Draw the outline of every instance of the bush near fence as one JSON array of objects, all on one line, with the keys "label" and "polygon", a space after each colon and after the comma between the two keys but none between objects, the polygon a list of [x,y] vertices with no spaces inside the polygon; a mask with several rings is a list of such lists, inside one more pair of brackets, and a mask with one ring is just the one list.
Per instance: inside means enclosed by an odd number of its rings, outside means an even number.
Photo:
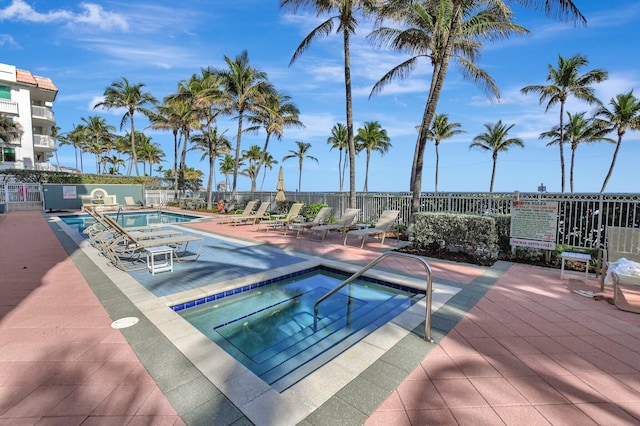
[{"label": "bush near fence", "polygon": [[430,251],[443,251],[453,252],[460,251],[472,257],[478,264],[491,263],[498,259],[499,250],[498,243],[498,235],[496,231],[496,221],[493,217],[487,216],[468,215],[441,213],[416,213],[414,223],[409,230],[409,241],[417,248],[421,248]]}]

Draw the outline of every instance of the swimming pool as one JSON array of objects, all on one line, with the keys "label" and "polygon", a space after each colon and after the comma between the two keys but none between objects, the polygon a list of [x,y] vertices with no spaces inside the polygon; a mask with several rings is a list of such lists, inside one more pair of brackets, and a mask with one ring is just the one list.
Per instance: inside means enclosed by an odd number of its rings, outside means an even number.
[{"label": "swimming pool", "polygon": [[320,305],[318,331],[313,330],[313,308],[317,300],[349,276],[345,272],[318,266],[278,280],[272,280],[172,307],[187,321],[277,391],[282,392],[319,368],[424,297],[418,290],[391,284],[385,285],[381,281],[363,277],[338,292]]},{"label": "swimming pool", "polygon": [[[191,215],[164,211],[160,212],[156,211],[149,211],[147,212],[125,212],[119,214],[118,221],[123,227],[132,227],[153,225],[162,224],[179,223],[190,222],[201,217]],[[90,215],[67,215],[58,217],[67,225],[81,233],[89,226],[96,222]],[[106,214],[115,219],[117,214],[115,213]]]}]

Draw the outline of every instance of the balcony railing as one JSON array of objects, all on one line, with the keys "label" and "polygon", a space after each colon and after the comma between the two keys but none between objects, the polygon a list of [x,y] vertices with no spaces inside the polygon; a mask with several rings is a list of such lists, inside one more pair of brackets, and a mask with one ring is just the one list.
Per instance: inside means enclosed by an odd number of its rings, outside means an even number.
[{"label": "balcony railing", "polygon": [[2,99],[0,99],[0,113],[13,115],[17,115],[18,113],[18,105],[17,103],[10,100]]},{"label": "balcony railing", "polygon": [[40,118],[51,121],[55,121],[54,115],[52,110],[50,108],[41,106],[32,106],[31,108],[32,112],[32,116],[35,118]]},{"label": "balcony railing", "polygon": [[48,135],[42,135],[34,134],[33,138],[34,140],[34,147],[43,149],[54,150],[56,149],[55,141],[53,137]]}]

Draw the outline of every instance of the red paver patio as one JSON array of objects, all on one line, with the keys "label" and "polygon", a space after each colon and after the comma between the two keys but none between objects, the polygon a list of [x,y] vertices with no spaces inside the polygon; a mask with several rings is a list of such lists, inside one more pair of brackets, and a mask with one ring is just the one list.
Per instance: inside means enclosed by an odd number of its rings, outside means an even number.
[{"label": "red paver patio", "polygon": [[[572,293],[572,289],[599,290],[595,277],[584,284],[580,278],[560,281],[560,270],[514,264],[409,376],[368,419],[365,425],[480,424],[581,424],[640,424],[640,315],[620,311],[603,300],[597,301]],[[184,424],[118,331],[110,328],[110,318],[39,212],[17,212],[0,215],[0,291],[0,424],[130,424]],[[203,222],[192,227],[365,264],[394,242],[388,239],[384,247],[374,240],[362,249],[343,246],[340,238],[332,235],[324,243],[244,226],[236,227]],[[483,270],[469,265],[430,261],[436,279],[470,284]],[[399,262],[400,267],[416,268]]]}]

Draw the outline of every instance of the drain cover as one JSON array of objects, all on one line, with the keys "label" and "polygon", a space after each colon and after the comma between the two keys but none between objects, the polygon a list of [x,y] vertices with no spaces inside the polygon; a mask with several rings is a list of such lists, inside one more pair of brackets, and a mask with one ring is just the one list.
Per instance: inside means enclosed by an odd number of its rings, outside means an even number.
[{"label": "drain cover", "polygon": [[127,317],[116,320],[110,326],[115,329],[120,329],[129,327],[134,325],[138,323],[139,319],[135,317]]}]

